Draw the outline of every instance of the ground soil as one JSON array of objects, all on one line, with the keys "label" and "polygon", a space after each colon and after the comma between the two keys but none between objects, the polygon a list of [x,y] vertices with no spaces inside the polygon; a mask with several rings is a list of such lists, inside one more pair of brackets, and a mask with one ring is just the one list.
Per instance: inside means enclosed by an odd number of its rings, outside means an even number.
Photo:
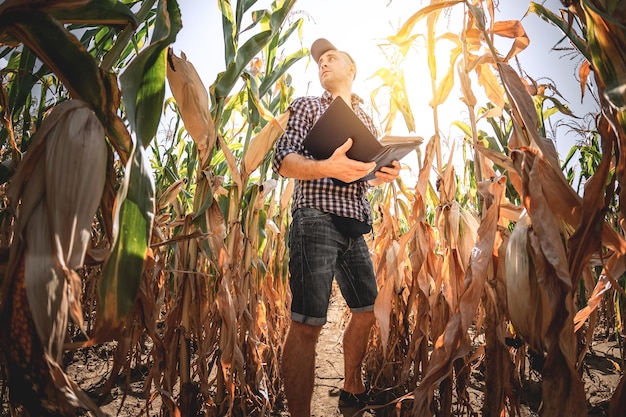
[{"label": "ground soil", "polygon": [[[343,382],[343,370],[341,338],[345,322],[345,305],[339,294],[335,294],[329,311],[328,322],[322,331],[317,351],[316,378],[312,406],[312,417],[354,416],[367,417],[390,417],[396,415],[392,406],[374,411],[356,412],[359,410],[341,409],[337,408],[339,392]],[[616,339],[596,337],[586,358],[583,376],[588,402],[588,417],[608,416],[608,406],[612,395],[619,382],[623,362],[621,358],[620,344]],[[538,417],[541,400],[541,384],[531,380],[522,395],[521,417]],[[482,404],[482,377],[479,370],[475,370],[470,384],[469,393],[475,415],[480,417]]]},{"label": "ground soil", "polygon": [[[396,414],[391,412],[389,407],[385,410],[359,412],[351,409],[339,409],[337,405],[339,392],[343,382],[343,360],[341,340],[345,323],[346,308],[342,298],[335,293],[332,300],[327,323],[322,332],[317,354],[315,387],[312,404],[312,417],[354,416],[369,417],[391,416]],[[608,404],[620,378],[622,366],[621,352],[617,341],[603,338],[594,341],[586,359],[583,376],[588,402],[588,415],[592,417],[607,416]],[[110,395],[100,404],[103,411],[112,416],[137,417],[158,415],[158,403],[153,404],[147,408],[143,384],[146,370],[133,370],[130,378],[120,377]],[[112,348],[104,346],[77,352],[68,359],[67,372],[82,388],[91,393],[98,392],[103,382],[110,373]],[[523,391],[521,417],[537,417],[541,398],[540,384],[531,382]],[[469,392],[474,415],[481,416],[482,392],[482,379],[477,369],[472,376]],[[290,416],[281,404],[277,410],[273,410],[272,415],[283,417]],[[10,416],[5,403],[0,416]]]}]

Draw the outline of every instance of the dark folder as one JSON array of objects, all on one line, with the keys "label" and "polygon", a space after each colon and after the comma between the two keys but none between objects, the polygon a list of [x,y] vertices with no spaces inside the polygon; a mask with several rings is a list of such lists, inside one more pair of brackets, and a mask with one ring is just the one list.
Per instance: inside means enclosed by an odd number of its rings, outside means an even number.
[{"label": "dark folder", "polygon": [[382,167],[391,165],[393,160],[400,160],[411,151],[416,149],[422,141],[421,137],[413,136],[385,144],[381,143],[370,131],[341,97],[337,97],[320,117],[305,138],[303,144],[306,150],[316,159],[326,159],[349,138],[353,138],[353,144],[347,153],[348,158],[365,162],[376,161],[376,169],[359,180],[368,180],[376,178],[374,173]]}]

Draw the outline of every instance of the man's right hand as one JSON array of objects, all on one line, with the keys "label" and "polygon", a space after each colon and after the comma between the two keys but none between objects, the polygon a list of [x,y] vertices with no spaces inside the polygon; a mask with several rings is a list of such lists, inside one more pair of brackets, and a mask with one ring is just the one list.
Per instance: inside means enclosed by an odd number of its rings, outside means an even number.
[{"label": "man's right hand", "polygon": [[376,166],[376,162],[363,162],[351,159],[347,156],[347,153],[352,146],[353,141],[350,137],[346,142],[336,149],[332,155],[326,160],[327,168],[329,172],[328,177],[334,178],[347,183],[355,181],[369,174]]},{"label": "man's right hand", "polygon": [[348,139],[344,144],[337,148],[329,158],[325,160],[318,160],[310,159],[295,153],[291,153],[285,156],[281,165],[280,174],[286,177],[304,180],[312,180],[322,178],[333,178],[348,183],[358,180],[371,172],[376,166],[376,162],[362,162],[355,160],[349,158],[346,154],[351,147],[353,142],[352,139]]}]

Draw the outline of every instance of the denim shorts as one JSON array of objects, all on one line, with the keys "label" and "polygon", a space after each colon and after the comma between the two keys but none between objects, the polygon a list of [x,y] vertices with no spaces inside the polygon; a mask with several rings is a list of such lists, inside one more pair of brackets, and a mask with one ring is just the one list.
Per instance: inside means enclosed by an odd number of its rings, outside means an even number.
[{"label": "denim shorts", "polygon": [[312,208],[300,208],[294,212],[289,234],[289,252],[290,286],[292,294],[291,315],[293,321],[316,326],[325,325],[332,287],[333,278],[336,280],[343,296],[352,312],[361,312],[372,311],[377,294],[377,287],[373,266],[368,247],[363,236],[352,238],[347,237],[338,232],[332,220],[331,215]]}]

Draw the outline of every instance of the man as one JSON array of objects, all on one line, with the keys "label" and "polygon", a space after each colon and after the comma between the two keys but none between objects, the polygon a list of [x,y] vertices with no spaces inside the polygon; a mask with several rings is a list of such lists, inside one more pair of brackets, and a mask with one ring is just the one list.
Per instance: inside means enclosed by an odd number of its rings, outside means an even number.
[{"label": "man", "polygon": [[398,161],[394,161],[392,167],[382,167],[368,183],[358,180],[375,169],[375,162],[362,162],[350,159],[345,155],[353,143],[350,138],[326,160],[315,160],[304,148],[302,142],[308,132],[334,99],[341,97],[377,137],[377,132],[371,119],[360,106],[362,100],[351,91],[357,67],[349,54],[336,49],[327,39],[318,39],[312,44],[311,53],[319,68],[318,76],[325,93],[320,97],[302,97],[294,100],[290,106],[291,113],[285,133],[276,143],[273,168],[279,175],[296,179],[292,207],[292,221],[289,234],[291,305],[292,322],[284,345],[282,363],[285,392],[291,417],[309,417],[315,374],[315,356],[317,340],[326,317],[334,277],[352,313],[343,338],[345,377],[339,400],[340,407],[364,407],[368,401],[368,392],[362,378],[362,363],[366,350],[370,330],[375,321],[373,310],[377,289],[372,262],[363,234],[371,229],[372,216],[366,193],[369,187],[393,181],[398,176],[400,167]]}]

